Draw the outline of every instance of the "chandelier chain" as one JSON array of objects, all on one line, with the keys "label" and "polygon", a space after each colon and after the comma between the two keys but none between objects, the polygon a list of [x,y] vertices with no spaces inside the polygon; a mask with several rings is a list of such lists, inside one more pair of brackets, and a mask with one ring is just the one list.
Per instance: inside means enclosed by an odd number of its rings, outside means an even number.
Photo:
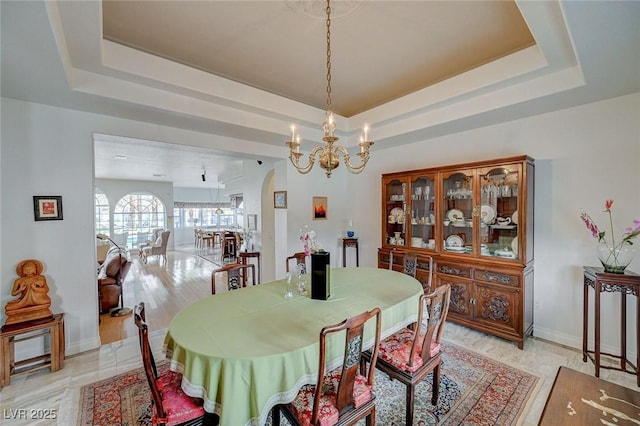
[{"label": "chandelier chain", "polygon": [[344,146],[335,145],[339,139],[334,133],[336,127],[334,115],[331,110],[332,99],[331,78],[331,10],[330,0],[326,0],[326,84],[326,94],[327,108],[322,126],[324,133],[322,139],[325,145],[318,145],[313,148],[308,156],[306,165],[301,163],[300,159],[304,155],[300,150],[300,137],[295,134],[295,126],[291,125],[291,138],[286,144],[289,148],[289,159],[298,172],[305,174],[309,172],[317,159],[321,168],[325,170],[327,177],[331,177],[332,172],[340,165],[340,155],[348,171],[355,174],[362,173],[370,157],[369,152],[370,146],[375,143],[368,138],[368,128],[365,124],[364,133],[359,142],[360,152],[355,154],[361,159],[360,164],[357,165],[351,162],[349,150]]},{"label": "chandelier chain", "polygon": [[327,44],[327,64],[326,62],[327,70],[327,110],[329,110],[331,106],[332,101],[331,94],[331,34],[330,30],[331,26],[331,13],[330,0],[327,0],[326,14],[327,14],[326,24],[327,32],[326,38]]}]

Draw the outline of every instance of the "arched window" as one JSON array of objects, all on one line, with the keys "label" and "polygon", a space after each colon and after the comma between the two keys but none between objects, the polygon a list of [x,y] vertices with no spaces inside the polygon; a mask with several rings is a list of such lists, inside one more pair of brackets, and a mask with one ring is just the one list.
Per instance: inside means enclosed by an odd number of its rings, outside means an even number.
[{"label": "arched window", "polygon": [[95,223],[96,235],[101,233],[109,235],[110,231],[109,201],[107,197],[104,193],[100,193],[96,192],[95,197]]},{"label": "arched window", "polygon": [[147,241],[151,236],[153,230],[157,228],[166,228],[166,216],[165,207],[161,200],[160,200],[153,195],[140,193],[141,194],[129,194],[120,199],[116,205],[114,211],[114,233],[113,238],[119,244],[121,243],[130,248],[136,247],[140,243]]}]

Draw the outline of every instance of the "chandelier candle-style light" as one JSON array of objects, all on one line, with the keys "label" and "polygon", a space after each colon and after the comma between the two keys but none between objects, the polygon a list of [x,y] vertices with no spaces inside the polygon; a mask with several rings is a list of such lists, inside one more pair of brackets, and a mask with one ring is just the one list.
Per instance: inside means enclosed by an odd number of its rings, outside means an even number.
[{"label": "chandelier candle-style light", "polygon": [[357,154],[361,159],[361,164],[356,166],[351,163],[348,151],[344,146],[337,146],[333,145],[340,139],[334,135],[335,129],[335,120],[331,108],[331,34],[330,30],[331,24],[331,11],[330,0],[327,0],[326,12],[327,42],[326,62],[327,70],[327,106],[324,121],[322,125],[324,133],[322,140],[326,143],[314,147],[309,155],[306,166],[300,165],[300,159],[303,155],[300,151],[300,136],[295,134],[295,126],[291,126],[291,140],[286,143],[290,150],[289,158],[294,166],[300,173],[305,174],[311,170],[319,153],[319,164],[325,171],[328,178],[330,178],[333,170],[338,167],[340,163],[339,156],[341,153],[348,171],[355,174],[360,173],[364,168],[369,158],[369,147],[375,143],[368,140],[368,129],[366,125],[359,144],[361,150]]}]

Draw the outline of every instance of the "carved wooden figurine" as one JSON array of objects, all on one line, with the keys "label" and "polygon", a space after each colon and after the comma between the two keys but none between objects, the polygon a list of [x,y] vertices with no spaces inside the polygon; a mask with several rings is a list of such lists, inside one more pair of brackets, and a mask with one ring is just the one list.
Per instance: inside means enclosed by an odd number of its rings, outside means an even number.
[{"label": "carved wooden figurine", "polygon": [[52,317],[52,313],[50,309],[51,300],[48,294],[49,289],[47,283],[46,278],[41,274],[43,270],[43,265],[38,259],[28,259],[19,263],[16,268],[16,272],[20,277],[14,282],[11,294],[13,296],[21,295],[18,299],[9,301],[5,307],[5,312],[7,316],[6,324],[13,324],[41,318],[48,318]]}]

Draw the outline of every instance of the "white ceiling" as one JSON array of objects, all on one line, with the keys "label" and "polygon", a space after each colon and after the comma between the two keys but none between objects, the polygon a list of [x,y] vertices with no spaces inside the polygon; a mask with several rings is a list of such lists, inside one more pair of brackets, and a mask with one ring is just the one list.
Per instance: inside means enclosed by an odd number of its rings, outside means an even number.
[{"label": "white ceiling", "polygon": [[[104,22],[104,28],[122,44],[103,39],[102,3],[97,1],[1,1],[2,72],[2,96],[193,130],[211,135],[210,141],[198,147],[177,146],[157,141],[132,141],[125,135],[98,135],[96,145],[96,177],[172,181],[177,186],[193,186],[194,169],[207,168],[207,182],[216,174],[231,180],[241,172],[241,158],[262,159],[287,158],[285,142],[291,122],[298,124],[305,150],[320,140],[325,91],[324,22],[294,10],[292,4],[313,4],[300,1],[227,1],[109,2],[106,9],[114,22]],[[388,147],[640,91],[640,1],[556,1],[505,2],[357,1],[338,3],[333,9],[352,5],[356,8],[332,19],[332,80],[334,109],[342,111],[337,124],[341,142],[353,148],[363,125],[369,124],[375,143],[371,156]],[[137,45],[159,57],[121,44]],[[455,68],[439,67],[439,60]],[[114,155],[127,156],[127,160],[115,160]],[[526,40],[530,32],[536,45]]]}]

